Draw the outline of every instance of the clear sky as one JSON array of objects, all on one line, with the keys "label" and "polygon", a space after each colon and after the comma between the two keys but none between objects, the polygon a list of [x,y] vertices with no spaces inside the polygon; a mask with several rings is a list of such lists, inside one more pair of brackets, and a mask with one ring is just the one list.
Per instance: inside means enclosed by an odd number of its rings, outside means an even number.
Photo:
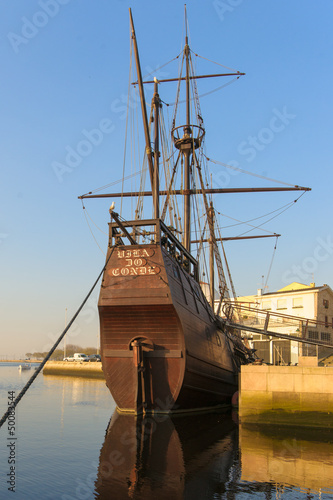
[{"label": "clear sky", "polygon": [[[0,208],[0,303],[1,331],[0,356],[21,355],[29,351],[47,350],[64,328],[66,307],[68,320],[80,304],[103,266],[104,257],[90,233],[78,195],[121,178],[125,122],[123,108],[128,84],[129,44],[128,6],[132,7],[143,70],[145,74],[175,57],[180,51],[183,39],[184,2],[177,0],[162,2],[139,0],[129,3],[124,0],[20,0],[12,2],[0,0],[1,115],[0,124],[1,149]],[[207,130],[207,155],[217,161],[236,164],[257,174],[312,188],[291,208],[264,226],[269,231],[281,233],[268,282],[269,291],[274,291],[293,281],[333,285],[332,174],[332,104],[333,2],[301,0],[270,2],[266,0],[192,0],[188,5],[191,48],[199,55],[246,73],[245,77],[219,92],[202,98],[201,107]],[[268,274],[275,240],[267,239],[225,244],[237,294],[254,294]],[[268,194],[226,195],[216,200],[216,208],[222,214],[221,225],[227,226],[234,222],[229,217],[245,221],[278,209],[297,198],[298,192]],[[68,342],[96,346],[98,332],[97,301],[98,288],[68,338]],[[274,185],[260,179],[245,177],[213,164],[213,185],[221,187]],[[90,216],[103,231],[107,230],[109,200],[86,202]],[[75,157],[66,157],[97,127],[103,132],[91,147]],[[224,229],[225,236],[246,231],[246,226]],[[105,250],[107,238],[94,228],[99,245]],[[199,93],[205,93],[206,87],[199,86]],[[67,170],[59,171],[59,164],[65,165]]]}]

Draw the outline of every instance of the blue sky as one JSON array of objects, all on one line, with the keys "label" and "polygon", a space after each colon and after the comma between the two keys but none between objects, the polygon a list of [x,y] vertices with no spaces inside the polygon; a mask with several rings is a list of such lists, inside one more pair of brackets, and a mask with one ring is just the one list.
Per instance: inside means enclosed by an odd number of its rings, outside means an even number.
[{"label": "blue sky", "polygon": [[[49,0],[4,2],[0,3],[1,111],[0,246],[1,258],[0,281],[1,355],[21,355],[28,351],[47,350],[64,327],[66,307],[68,319],[73,315],[103,266],[104,256],[91,236],[78,196],[121,177],[125,123],[122,104],[128,92],[129,38],[128,2],[120,0]],[[207,131],[207,156],[220,162],[236,162],[241,168],[289,183],[313,188],[288,210],[264,226],[269,231],[281,233],[268,283],[271,292],[293,281],[333,285],[332,259],[333,255],[331,175],[332,121],[332,27],[333,5],[332,0],[321,0],[316,3],[305,0],[270,2],[259,0],[193,1],[188,3],[191,48],[198,54],[247,74],[233,85],[200,100]],[[144,74],[174,58],[180,51],[183,38],[183,2],[175,0],[158,4],[150,0],[131,3]],[[225,244],[236,290],[239,295],[253,293],[266,279],[274,247],[274,239]],[[297,198],[298,192],[250,195],[226,195],[216,200],[216,208],[222,215],[220,226],[229,226],[231,218],[247,221],[280,208]],[[96,346],[98,330],[97,289],[67,342]],[[213,184],[227,187],[274,185],[258,179],[237,174],[213,164]],[[99,227],[106,232],[110,200],[86,202],[88,212]],[[103,131],[89,151],[66,164],[66,155],[97,128]],[[106,245],[106,236],[96,230],[95,235],[102,250]],[[198,92],[202,94],[215,87],[202,82]],[[247,231],[242,228],[224,230],[226,236]],[[216,72],[216,67],[203,62],[202,71]],[[67,170],[60,175],[54,165],[67,164]]]}]

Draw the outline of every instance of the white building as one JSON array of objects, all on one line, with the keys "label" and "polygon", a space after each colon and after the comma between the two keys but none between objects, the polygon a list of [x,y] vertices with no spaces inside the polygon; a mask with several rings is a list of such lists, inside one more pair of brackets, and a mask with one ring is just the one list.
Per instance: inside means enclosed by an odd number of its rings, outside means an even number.
[{"label": "white building", "polygon": [[[333,338],[333,290],[326,284],[316,287],[314,283],[307,285],[294,282],[289,285],[275,292],[263,293],[259,289],[257,295],[246,296],[237,298],[237,303],[244,308],[242,312],[243,316],[241,323],[255,326],[264,330],[265,317],[270,320],[268,331],[304,337],[313,340],[332,342]],[[267,362],[275,364],[297,364],[299,354],[306,355],[317,355],[321,359],[329,355],[333,350],[328,348],[312,346],[308,344],[301,344],[295,341],[282,340],[258,334],[249,335],[244,331],[257,351],[257,355]],[[269,313],[270,318],[263,314],[264,310]],[[300,346],[304,347],[300,354]],[[288,319],[291,315],[295,319]],[[310,321],[303,321],[305,317]]]}]

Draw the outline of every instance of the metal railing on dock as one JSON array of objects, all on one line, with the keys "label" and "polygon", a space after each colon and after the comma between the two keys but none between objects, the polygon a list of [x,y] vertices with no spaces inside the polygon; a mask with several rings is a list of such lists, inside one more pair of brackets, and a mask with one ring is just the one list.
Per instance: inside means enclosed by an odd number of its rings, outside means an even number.
[{"label": "metal railing on dock", "polygon": [[[333,329],[328,323],[314,319],[284,314],[267,310],[259,309],[243,305],[229,301],[224,303],[222,310],[223,316],[229,325],[236,329],[254,334],[296,341],[303,344],[333,348],[332,336],[328,329]],[[233,319],[236,317],[240,318],[237,322]],[[237,316],[233,313],[237,310]]]}]

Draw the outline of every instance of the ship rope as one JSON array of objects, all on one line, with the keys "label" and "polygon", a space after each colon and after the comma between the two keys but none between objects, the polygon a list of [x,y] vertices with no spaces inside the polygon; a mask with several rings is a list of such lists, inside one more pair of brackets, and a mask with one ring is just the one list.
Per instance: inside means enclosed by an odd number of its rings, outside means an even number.
[{"label": "ship rope", "polygon": [[[125,171],[126,160],[127,144],[128,133],[129,111],[129,106],[130,92],[132,76],[132,71],[133,45],[134,44],[130,43],[130,57],[129,78],[128,84],[127,103],[127,110],[126,115],[125,134],[124,149],[123,164],[123,168],[122,187],[121,192],[124,193]],[[120,209],[120,213],[122,213],[123,200],[123,196],[121,196]]]},{"label": "ship rope", "polygon": [[[173,102],[174,109],[173,113],[172,128],[176,127],[175,126],[177,113],[178,111],[178,104],[180,103],[179,98],[181,85],[181,81],[180,79],[182,74],[184,62],[185,60],[185,55],[183,52],[183,56],[179,67],[179,78],[177,87],[176,98],[174,104]],[[173,104],[168,104],[168,106],[171,105]]]},{"label": "ship rope", "polygon": [[[200,222],[201,217],[198,216],[196,221],[194,225],[195,229],[194,232],[197,240],[200,240],[197,246],[197,253],[196,258],[198,262],[200,261],[199,271],[201,275],[201,281],[204,281],[204,277],[209,274],[208,271],[208,267],[205,252],[203,252],[204,247],[203,242],[207,229],[207,218],[204,219],[204,224],[201,230],[201,220]],[[196,204],[196,210],[199,215],[198,201],[197,197],[192,197],[193,205]],[[200,256],[202,252],[202,257]]]},{"label": "ship rope", "polygon": [[162,212],[161,218],[164,222],[166,216],[166,212],[169,206],[169,210],[170,208],[169,199],[172,195],[173,191],[173,186],[175,183],[175,178],[177,170],[177,166],[179,161],[180,156],[180,152],[177,157],[177,159],[174,165],[173,170],[169,184],[168,191],[168,193],[165,200]]},{"label": "ship rope", "polygon": [[84,206],[83,200],[81,200],[85,218],[87,224],[91,234],[96,244],[104,256],[105,254],[105,253],[100,246],[93,232],[89,222],[88,217],[98,230],[102,232],[105,235],[107,235],[102,229],[98,227],[90,216],[86,209],[85,204]]},{"label": "ship rope", "polygon": [[264,284],[264,289],[266,289],[272,267],[274,259],[276,252],[277,247],[278,237],[276,237],[275,245],[274,246],[273,253],[270,264],[266,279],[265,286]]},{"label": "ship rope", "polygon": [[[132,112],[132,140],[131,163],[136,169],[136,157],[139,163],[141,157],[140,146],[141,140],[140,142],[139,131],[140,130],[139,123],[139,115],[138,106],[134,106],[134,110]],[[143,155],[143,159],[141,171],[140,183],[139,194],[145,190],[146,175],[148,168],[148,160],[147,155],[145,149],[145,154]],[[139,219],[143,217],[144,201],[143,196],[140,194],[139,195],[136,202],[135,219]],[[152,109],[151,112],[149,124],[149,129],[151,123],[152,113]],[[131,213],[133,213],[135,207],[131,206]],[[133,204],[135,198],[131,198],[131,203]],[[134,189],[132,184],[132,190],[136,190],[136,186],[135,184]],[[137,155],[136,153],[136,149],[135,144],[137,144]],[[135,140],[137,135],[137,142]],[[136,92],[137,92],[136,86],[135,88]]]},{"label": "ship rope", "polygon": [[238,167],[215,160],[212,159],[206,156],[207,161],[209,161],[212,163],[223,166],[229,169],[236,171],[259,178],[273,182],[280,184],[281,184],[292,187],[297,187],[293,184],[289,183],[264,176]]},{"label": "ship rope", "polygon": [[143,78],[144,79],[145,79],[151,76],[156,76],[157,73],[163,68],[174,61],[178,59],[182,55],[183,51],[181,51],[178,55],[169,61],[162,65],[156,68],[152,71],[151,72],[144,75]]},{"label": "ship rope", "polygon": [[[248,223],[261,219],[268,216],[274,213],[279,212],[284,209],[287,208],[291,208],[294,204],[299,198],[298,199],[288,203],[279,208],[260,216],[250,219],[246,221],[240,221],[240,220],[222,213],[217,211],[218,214],[231,220],[238,221],[234,224],[232,224],[225,226],[221,226],[222,229],[225,229],[238,226],[240,225],[247,224],[250,226],[252,225]],[[253,226],[251,227],[257,228],[257,226]]]},{"label": "ship rope", "polygon": [[[135,212],[135,219],[138,220],[143,218],[144,202],[144,198],[142,194],[145,190],[146,178],[146,174],[148,170],[147,162],[148,162],[146,151],[145,152],[142,164],[140,181],[139,194],[137,201]],[[151,127],[153,110],[151,108],[151,112],[149,120],[149,133]],[[133,130],[132,134],[134,135],[135,129],[139,134],[139,127],[133,124]],[[135,107],[137,122],[139,118],[138,116],[137,107]],[[134,163],[135,166],[135,153],[133,149]],[[141,158],[140,151],[138,153],[138,158]],[[138,149],[139,147],[140,141],[138,137]]]},{"label": "ship rope", "polygon": [[217,244],[213,225],[210,217],[208,216],[209,212],[209,206],[205,189],[204,182],[202,176],[201,169],[196,156],[194,153],[194,158],[196,162],[197,171],[200,181],[206,213],[208,220],[209,230],[212,243],[214,251],[215,259],[217,267],[219,282],[219,287],[220,295],[224,298],[229,298],[229,291],[227,285],[223,268],[220,255]]},{"label": "ship rope", "polygon": [[134,173],[128,175],[123,178],[117,180],[102,186],[82,195],[83,198],[88,195],[94,194],[101,191],[105,189],[121,183],[134,177],[142,174],[142,170],[137,170],[139,171],[133,172]]},{"label": "ship rope", "polygon": [[259,228],[264,231],[269,232],[261,227],[262,226],[267,223],[274,219],[286,211],[293,206],[293,204],[297,202],[300,198],[302,196],[306,193],[304,191],[298,198],[291,203],[289,207],[285,208],[285,209],[280,211],[280,212],[269,219],[265,221],[261,224],[257,226],[255,226],[251,229],[242,233],[239,235],[237,236],[242,236],[252,231],[256,228],[259,229]]},{"label": "ship rope", "polygon": [[[249,223],[248,221],[244,221],[244,222],[239,221],[238,223],[233,225],[227,226],[221,226],[221,229],[225,229],[231,227],[237,226],[240,225],[244,225],[244,224],[250,227],[251,227],[251,229],[243,233],[238,234],[237,237],[241,236],[255,229],[260,229],[260,230],[269,234],[276,234],[268,230],[261,227],[263,225],[268,221],[263,222],[262,224],[257,226]],[[217,211],[218,214],[231,219],[234,220],[239,220],[234,218],[221,213]],[[264,217],[266,216],[262,216],[259,218]]]},{"label": "ship rope", "polygon": [[239,71],[233,68],[231,68],[222,64],[209,59],[205,57],[201,56],[193,51],[193,50],[190,51],[197,57],[212,63],[229,70],[234,72],[239,73]]},{"label": "ship rope", "polygon": [[115,247],[113,247],[105,263],[96,280],[85,298],[68,324],[51,349],[44,359],[40,364],[37,369],[20,392],[6,412],[5,412],[0,421],[0,429],[16,407],[17,405],[30,388],[34,381],[42,370],[47,361],[48,361],[59,344],[73,324],[91,295],[101,277],[104,272],[111,257],[114,251]]},{"label": "ship rope", "polygon": [[[202,98],[212,94],[225,88],[235,82],[240,77],[235,77],[235,78],[228,82],[220,86],[219,86],[212,90],[199,95],[199,99],[203,99]],[[164,102],[165,105],[168,106],[174,106],[176,102],[177,101],[169,103]],[[187,101],[185,99],[183,100],[178,100],[178,103],[176,104],[183,104]],[[193,99],[194,98],[189,99],[192,101]]]},{"label": "ship rope", "polygon": [[[230,285],[234,299],[236,300],[236,293],[232,278],[229,266],[226,255],[222,239],[222,236],[221,231],[219,226],[218,229],[218,234],[221,241],[220,242],[222,250],[225,263],[228,275]],[[214,217],[215,215],[215,208],[214,210]]]},{"label": "ship rope", "polygon": [[173,187],[177,170],[177,166],[179,159],[179,153],[171,174],[170,169],[170,160],[172,157],[171,151],[167,151],[170,144],[168,140],[169,135],[166,129],[163,111],[161,107],[160,118],[161,146],[163,162],[165,182],[165,185],[167,189],[167,194],[164,201],[161,205],[163,208],[161,218],[164,222],[166,216],[167,208],[169,212],[170,225],[175,227],[175,231],[179,232],[179,221],[177,217],[179,209],[177,199],[177,197],[173,195]]},{"label": "ship rope", "polygon": [[[196,81],[195,77],[191,82],[192,82],[192,90],[195,102],[196,116],[198,120],[199,125],[202,126],[203,124],[203,120],[200,105],[199,97],[197,89]],[[190,65],[192,70],[192,74],[195,75],[192,58],[190,53],[190,59],[189,57]]]}]

